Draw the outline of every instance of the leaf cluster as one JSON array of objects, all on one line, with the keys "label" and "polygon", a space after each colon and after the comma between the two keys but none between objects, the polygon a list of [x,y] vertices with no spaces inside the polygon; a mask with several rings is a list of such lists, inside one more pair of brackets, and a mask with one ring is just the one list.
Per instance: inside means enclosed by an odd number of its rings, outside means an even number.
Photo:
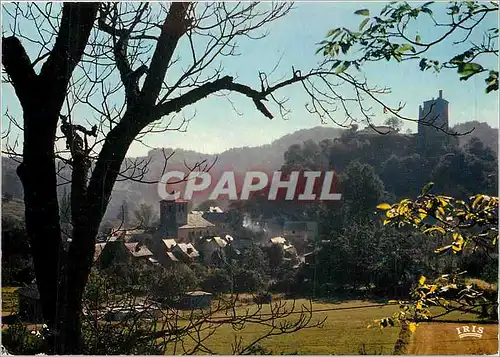
[{"label": "leaf cluster", "polygon": [[[430,194],[433,183],[429,183],[422,190],[421,194],[416,200],[404,199],[392,205],[385,203],[381,204],[376,208],[385,211],[384,225],[399,227],[407,226],[412,227],[430,237],[445,239],[450,243],[435,250],[435,254],[446,254],[463,255],[468,247],[473,251],[481,249],[488,255],[497,249],[498,239],[498,198],[482,194],[475,195],[466,200],[458,200],[452,197]],[[411,291],[411,297],[409,301],[399,301],[400,309],[393,317],[410,326],[409,331],[414,332],[418,322],[435,318],[449,313],[456,310],[467,312],[478,313],[484,317],[488,316],[488,309],[497,307],[496,287],[493,292],[484,284],[473,283],[467,276],[467,272],[463,271],[447,274],[443,274],[432,280],[423,275],[419,278],[418,283]],[[440,307],[442,312],[437,315],[429,308]]]},{"label": "leaf cluster", "polygon": [[[391,2],[382,9],[378,15],[372,16],[367,8],[358,10],[354,14],[364,17],[356,30],[344,28],[336,28],[329,31],[325,40],[321,41],[317,53],[321,53],[326,57],[333,57],[332,67],[337,68],[337,72],[343,72],[352,65],[358,69],[366,62],[376,62],[382,60],[399,62],[418,59],[420,71],[432,70],[438,72],[444,69],[455,69],[463,82],[480,73],[487,73],[485,93],[498,90],[498,68],[488,68],[482,61],[486,56],[498,56],[498,28],[486,28],[480,26],[491,15],[498,16],[498,2],[488,2],[464,1],[462,2],[452,2],[445,7],[445,21],[438,20],[443,16],[436,16],[432,6],[434,2],[427,2],[419,6],[413,6],[406,2]],[[431,49],[455,38],[460,38],[452,42],[453,45],[470,44],[466,51],[454,55],[450,58],[443,61],[428,56],[427,52]],[[416,22],[421,26],[429,25],[436,28],[438,36],[424,40],[416,28]],[[468,42],[472,35],[482,32],[482,39],[481,43]],[[354,58],[339,58],[352,54]]]}]

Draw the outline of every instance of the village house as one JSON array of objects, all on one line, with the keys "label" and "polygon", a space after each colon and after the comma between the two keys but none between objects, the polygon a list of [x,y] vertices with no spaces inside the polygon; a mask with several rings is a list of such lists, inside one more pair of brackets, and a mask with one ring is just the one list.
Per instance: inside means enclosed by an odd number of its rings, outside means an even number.
[{"label": "village house", "polygon": [[154,256],[159,262],[162,266],[170,266],[174,264],[179,263],[179,259],[173,254],[172,249],[178,244],[174,239],[164,239],[156,241],[156,244],[149,246],[150,250],[153,252]]},{"label": "village house", "polygon": [[137,242],[143,242],[151,236],[149,232],[144,229],[123,229],[118,227],[110,230],[112,231],[103,237],[101,243],[112,241],[121,240],[128,243],[128,242],[132,243]]},{"label": "village house", "polygon": [[146,240],[151,237],[150,233],[148,232],[144,229],[134,229],[132,230],[125,230],[124,234],[123,234],[122,238],[125,242],[132,243],[139,242],[144,244]]},{"label": "village house", "polygon": [[180,261],[184,263],[189,263],[196,262],[198,261],[200,257],[199,253],[191,243],[178,243],[172,248],[172,252],[175,257]]},{"label": "village house", "polygon": [[314,242],[315,236],[316,236],[317,224],[316,222],[302,221],[288,221],[284,223],[283,233],[283,237],[289,242],[294,245],[297,250],[298,254],[304,254],[307,249],[308,244]]},{"label": "village house", "polygon": [[179,200],[164,200],[160,201],[160,226],[155,236],[160,239],[165,239],[172,238],[181,243],[194,243],[199,237],[206,236],[214,236],[216,231],[214,224],[204,219],[202,213],[198,212],[194,213],[189,213],[187,209],[187,201],[177,199]]},{"label": "village house", "polygon": [[270,239],[270,244],[273,245],[279,245],[282,247],[285,254],[285,257],[296,257],[297,255],[297,251],[295,247],[291,244],[283,237],[274,237]]},{"label": "village house", "polygon": [[191,310],[196,309],[205,309],[210,308],[212,301],[212,294],[208,292],[202,291],[192,291],[190,292],[186,292],[181,299],[180,303],[180,307]]},{"label": "village house", "polygon": [[160,225],[153,237],[147,244],[157,260],[164,266],[180,262],[188,263],[199,260],[200,254],[195,247],[196,242],[202,237],[207,236],[214,236],[215,228],[214,224],[204,219],[201,213],[189,213],[187,207],[187,201],[178,199],[176,200],[164,200],[160,201]]},{"label": "village house", "polygon": [[127,264],[140,263],[147,263],[145,264],[155,263],[152,252],[142,243],[127,243],[120,239],[105,243],[97,243],[95,247],[94,262],[99,264],[101,268],[105,268],[116,262]]},{"label": "village house", "polygon": [[228,245],[228,242],[220,237],[204,237],[199,240],[196,246],[202,258],[202,262],[207,265],[213,264],[219,260],[225,258],[225,249]]},{"label": "village house", "polygon": [[129,258],[136,261],[149,261],[149,260],[153,255],[153,253],[143,244],[136,242],[134,243],[124,243],[125,247],[126,247],[129,254]]},{"label": "village house", "polygon": [[177,245],[177,241],[176,243],[175,239],[163,239],[162,241],[163,245],[167,252],[171,252],[174,246]]},{"label": "village house", "polygon": [[201,212],[204,219],[215,225],[215,231],[218,236],[233,235],[236,224],[237,219],[235,211],[226,212],[218,207],[210,207],[208,211]]},{"label": "village house", "polygon": [[183,225],[178,228],[178,233],[177,237],[180,242],[188,242],[193,243],[201,237],[206,236],[212,236],[216,234],[216,226],[212,223],[208,221],[204,218],[202,214],[192,213],[188,213],[187,218],[187,223]]}]

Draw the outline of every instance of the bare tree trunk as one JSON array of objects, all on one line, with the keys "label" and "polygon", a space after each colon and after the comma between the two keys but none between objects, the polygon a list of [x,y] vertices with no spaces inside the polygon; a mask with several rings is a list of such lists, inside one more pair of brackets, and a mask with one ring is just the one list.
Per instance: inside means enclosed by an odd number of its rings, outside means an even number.
[{"label": "bare tree trunk", "polygon": [[[56,187],[56,171],[53,153],[53,143],[50,139],[50,135],[45,135],[44,131],[25,125],[25,140],[23,160],[17,171],[24,188],[25,216],[27,231],[31,244],[37,284],[39,289],[44,317],[49,326],[54,326],[57,318],[57,298],[61,245],[61,234],[59,222],[59,216]],[[25,122],[41,123],[45,121],[44,115],[25,111],[24,118]]]},{"label": "bare tree trunk", "polygon": [[40,295],[44,319],[54,334],[50,341],[52,353],[73,353],[79,351],[78,342],[80,337],[79,316],[81,309],[81,301],[76,300],[83,290],[86,279],[78,279],[82,272],[74,268],[80,265],[79,260],[85,260],[83,254],[72,254],[71,266],[65,267],[64,253],[61,245],[62,241],[57,193],[57,176],[54,151],[54,147],[60,112],[65,99],[69,81],[74,69],[82,56],[97,14],[99,3],[64,3],[60,26],[54,46],[39,74],[35,73],[30,59],[18,38],[14,36],[3,38],[2,49],[2,62],[14,88],[23,110],[24,128],[23,161],[17,171],[24,188],[25,215],[27,231],[30,239],[37,283]]},{"label": "bare tree trunk", "polygon": [[96,234],[88,230],[79,229],[73,231],[73,243],[76,239],[80,244],[71,244],[69,249],[67,263],[65,264],[64,279],[61,285],[60,294],[62,297],[60,307],[63,313],[59,320],[59,329],[60,335],[56,336],[55,344],[57,348],[55,352],[59,354],[82,353],[84,345],[81,332],[82,308],[82,301],[85,288],[91,268]]}]

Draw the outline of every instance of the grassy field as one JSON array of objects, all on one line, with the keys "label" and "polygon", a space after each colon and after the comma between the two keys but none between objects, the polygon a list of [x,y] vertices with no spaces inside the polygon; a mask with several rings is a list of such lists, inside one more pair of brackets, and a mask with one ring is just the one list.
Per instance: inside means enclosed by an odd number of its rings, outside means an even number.
[{"label": "grassy field", "polygon": [[[366,305],[375,305],[371,301],[351,301],[338,303],[314,303],[312,308],[316,311],[313,321],[327,317],[324,327],[319,328],[305,329],[291,334],[274,336],[262,341],[261,345],[276,354],[282,353],[287,354],[295,353],[315,355],[340,354],[392,354],[400,331],[399,327],[383,329],[375,328],[368,329],[367,325],[372,324],[373,320],[389,316],[399,308],[393,305],[370,308],[359,308]],[[444,322],[437,322],[420,325],[416,333],[412,335],[406,348],[408,354],[470,354],[475,351],[479,353],[496,353],[498,342],[496,338],[497,325],[480,325],[485,327],[485,333],[481,341],[472,341],[458,338],[455,326],[470,325],[470,321],[478,320],[477,315],[455,311],[439,318],[456,321],[465,321],[461,324],[452,324]],[[265,332],[264,326],[250,324],[240,331],[235,331],[229,326],[222,326],[211,336],[206,345],[214,354],[231,354],[235,338],[243,338],[244,344],[255,340]],[[184,340],[187,348],[192,347],[194,342]],[[441,314],[442,310],[436,308],[434,313]],[[239,307],[240,314],[245,307]],[[175,354],[170,349],[167,354]],[[440,341],[449,341],[442,344]]]},{"label": "grassy field", "polygon": [[[273,336],[260,342],[260,345],[276,354],[290,354],[295,353],[315,355],[344,354],[392,354],[400,331],[399,327],[383,329],[366,327],[374,320],[392,315],[399,307],[394,305],[379,305],[375,307],[363,307],[367,305],[373,306],[378,304],[370,301],[349,301],[340,303],[317,302],[313,303],[313,316],[312,323],[327,318],[323,326],[306,329],[290,334]],[[410,338],[405,351],[410,354],[495,354],[498,349],[498,326],[481,324],[484,328],[484,333],[481,339],[458,338],[456,327],[472,324],[468,322],[458,323],[434,322],[419,325],[416,332]],[[258,324],[248,324],[242,330],[234,331],[230,325],[221,325],[205,344],[215,354],[231,354],[235,340],[241,338],[243,346],[265,334],[266,327]],[[3,287],[2,292],[2,317],[17,312],[17,288]],[[470,321],[475,319],[476,315],[462,313],[457,311],[442,317],[454,321]],[[247,309],[255,309],[255,304],[237,307],[237,314],[244,314]],[[185,340],[186,349],[195,346],[193,341]],[[268,314],[271,308],[265,304],[261,313]],[[296,307],[302,303],[308,306],[307,300],[297,300]],[[289,316],[290,320],[298,318],[299,314]],[[173,354],[173,350],[169,348],[168,354]],[[182,352],[178,349],[177,354]]]},{"label": "grassy field", "polygon": [[18,288],[16,287],[1,287],[1,298],[2,316],[7,316],[13,314],[17,312],[18,302],[18,297],[16,292]]},{"label": "grassy field", "polygon": [[[378,307],[327,311],[321,311],[314,313],[312,322],[327,318],[325,324],[321,327],[301,330],[292,334],[274,336],[262,341],[261,345],[277,354],[284,353],[288,354],[293,353],[320,355],[331,354],[359,354],[362,348],[366,354],[392,354],[399,332],[399,328],[381,329],[375,328],[370,329],[366,327],[376,319],[390,315],[397,310],[397,306],[382,306]],[[205,345],[215,354],[231,354],[235,338],[242,338],[244,344],[252,341],[265,334],[265,326],[249,323],[242,331],[235,331],[229,326],[225,325],[217,329]],[[374,305],[374,302],[360,301],[352,301],[335,304],[329,303],[313,303],[313,310],[356,308],[366,305]],[[184,341],[187,346],[192,346],[189,341]],[[296,303],[306,303],[305,299]]]},{"label": "grassy field", "polygon": [[[363,347],[366,354],[392,354],[393,348],[399,332],[398,328],[387,329],[381,330],[377,328],[370,329],[366,328],[375,319],[390,315],[397,310],[397,306],[383,306],[367,308],[358,308],[367,305],[375,305],[375,303],[366,301],[351,301],[339,303],[313,303],[313,310],[348,309],[335,311],[321,311],[313,314],[312,323],[327,318],[323,326],[303,330],[290,334],[274,336],[261,342],[261,345],[277,354],[281,353],[320,354],[358,354]],[[206,344],[215,354],[231,354],[235,338],[242,338],[243,343],[253,341],[265,333],[265,326],[254,324],[248,324],[245,328],[239,331],[234,331],[231,326],[226,325],[220,326]],[[2,288],[2,316],[9,315],[17,310],[17,299],[16,288]],[[248,309],[253,309],[255,305],[237,307],[238,313],[243,314]],[[268,305],[263,305],[262,314],[269,313],[270,309]],[[297,300],[296,307],[302,303],[308,306],[307,300]],[[194,342],[190,341],[184,341],[187,346],[193,346]],[[300,314],[294,314],[289,319],[298,318]]]}]

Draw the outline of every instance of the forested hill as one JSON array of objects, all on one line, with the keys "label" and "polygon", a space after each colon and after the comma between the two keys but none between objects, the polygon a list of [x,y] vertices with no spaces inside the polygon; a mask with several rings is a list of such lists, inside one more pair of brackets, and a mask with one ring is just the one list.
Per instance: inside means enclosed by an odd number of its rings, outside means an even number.
[{"label": "forested hill", "polygon": [[[327,127],[316,127],[311,129],[300,130],[277,139],[270,144],[254,147],[248,147],[234,148],[223,152],[217,155],[207,154],[179,149],[175,149],[175,154],[169,162],[169,169],[183,169],[185,162],[191,165],[204,160],[209,163],[217,162],[211,171],[215,177],[221,172],[231,170],[241,174],[249,170],[259,170],[268,172],[279,169],[284,163],[284,153],[293,145],[300,144],[310,140],[317,143],[326,139],[334,139],[340,137],[343,129]],[[143,202],[158,207],[158,197],[156,185],[148,185],[130,181],[122,181],[116,183],[111,201],[108,207],[106,218],[115,217],[118,213],[123,201],[127,201],[136,204]],[[456,125],[454,129],[459,132],[466,132],[474,127],[474,131],[470,134],[459,137],[460,146],[464,146],[472,137],[477,137],[497,154],[498,129],[490,127],[487,123],[475,121]],[[10,159],[2,157],[2,193],[22,200],[22,186],[16,173],[17,163]],[[164,163],[163,156],[160,149],[150,150],[147,158],[151,160],[146,178],[150,180],[157,180],[163,168]],[[127,160],[141,160],[145,157],[129,158]],[[60,186],[60,196],[64,191],[64,186]],[[200,203],[205,197],[199,197],[196,203]],[[69,172],[63,172],[62,175],[69,177]],[[174,149],[165,149],[166,153],[170,153]],[[372,151],[375,160],[378,155]],[[353,159],[349,155],[349,160]]]},{"label": "forested hill", "polygon": [[[311,140],[317,142],[327,139],[332,139],[340,136],[342,129],[323,126],[300,130],[282,137],[269,144],[260,146],[234,148],[215,155],[179,149],[175,149],[175,154],[169,161],[168,169],[185,169],[184,163],[191,165],[204,160],[209,163],[217,162],[211,171],[215,176],[222,171],[233,170],[238,173],[242,173],[252,169],[267,171],[279,169],[284,162],[283,156],[285,151],[293,144],[300,144],[305,141]],[[148,185],[130,181],[122,181],[116,183],[106,216],[111,218],[116,216],[123,201],[127,201],[137,204],[143,202],[153,205],[156,209],[159,200],[156,185]],[[12,197],[21,199],[23,195],[22,185],[16,173],[17,163],[11,159],[2,156],[2,192]],[[136,160],[151,159],[145,179],[152,180],[158,180],[164,165],[164,157],[159,148],[149,152],[147,157],[129,158],[127,160]],[[61,176],[70,177],[69,171],[62,171]],[[64,186],[59,186],[59,195],[64,193]],[[167,154],[173,152],[172,148],[164,148]]]},{"label": "forested hill", "polygon": [[459,133],[463,133],[473,130],[470,134],[459,137],[460,145],[463,146],[469,141],[471,137],[476,137],[480,139],[485,145],[491,149],[498,155],[498,128],[494,128],[490,127],[487,123],[483,122],[475,121],[468,122],[456,125],[453,129]]}]

